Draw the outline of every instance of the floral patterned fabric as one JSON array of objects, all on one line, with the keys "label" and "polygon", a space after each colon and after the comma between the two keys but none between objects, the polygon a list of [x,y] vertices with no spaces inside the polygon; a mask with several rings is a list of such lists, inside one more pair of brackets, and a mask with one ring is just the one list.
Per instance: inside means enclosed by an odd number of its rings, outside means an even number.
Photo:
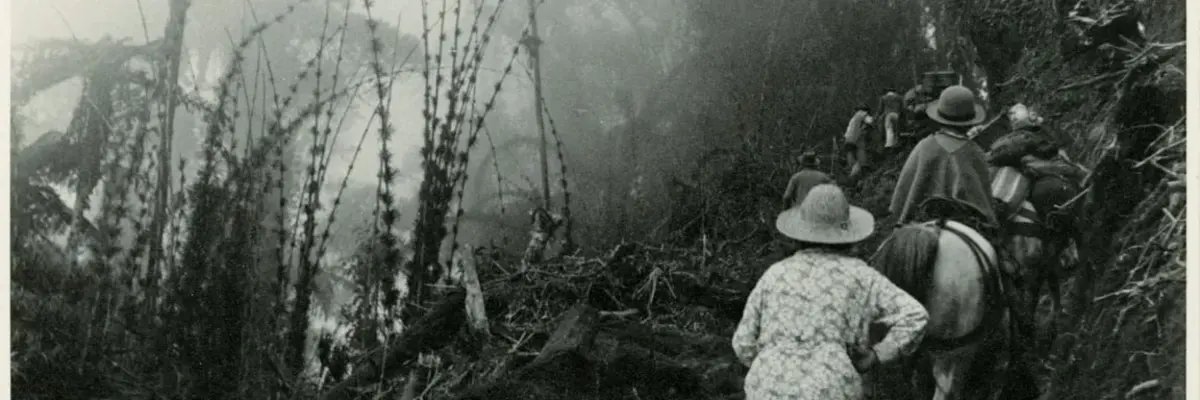
[{"label": "floral patterned fabric", "polygon": [[850,349],[867,348],[871,323],[879,323],[890,327],[888,335],[873,347],[881,364],[913,352],[922,338],[928,315],[922,305],[860,259],[824,252],[806,250],[773,265],[760,279],[748,299],[742,319],[732,339],[733,348],[740,360],[751,368],[745,380],[746,400],[771,399],[854,400],[863,399],[863,383],[850,358]]}]

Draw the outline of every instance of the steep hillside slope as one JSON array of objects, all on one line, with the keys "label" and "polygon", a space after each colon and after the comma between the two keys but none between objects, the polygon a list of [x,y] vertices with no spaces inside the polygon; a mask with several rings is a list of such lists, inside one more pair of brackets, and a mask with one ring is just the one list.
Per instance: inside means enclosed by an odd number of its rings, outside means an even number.
[{"label": "steep hillside slope", "polygon": [[[1184,137],[1182,44],[1183,0],[1136,5],[1148,39],[1118,51],[1086,46],[1079,38],[1103,39],[1103,32],[1077,31],[1064,21],[1069,11],[1064,2],[1019,1],[952,10],[961,15],[976,67],[987,72],[993,114],[1018,101],[1031,106],[1049,118],[1049,127],[1065,136],[1069,154],[1093,171],[1087,182],[1085,239],[1080,245],[1081,262],[1064,285],[1066,315],[1043,315],[1042,329],[1058,324],[1059,338],[1045,355],[1039,375],[1048,389],[1046,399],[1182,398],[1184,383],[1184,294],[1182,173]],[[673,227],[679,248],[645,244],[619,246],[600,258],[564,257],[521,279],[496,277],[485,287],[506,305],[491,310],[494,340],[446,352],[443,357],[496,361],[457,364],[430,375],[449,383],[437,389],[443,393],[470,393],[476,398],[738,398],[745,369],[732,358],[727,341],[749,288],[763,269],[784,253],[771,244],[776,189],[786,183],[786,161],[753,150],[733,149],[728,168],[702,163],[717,188],[684,196],[687,212],[713,219],[701,228]],[[857,182],[844,182],[855,202],[880,215],[885,209],[904,155],[881,156]],[[873,399],[904,398],[903,381],[875,385]],[[879,234],[859,248],[865,257],[889,231],[887,218],[879,218]],[[1101,1],[1092,6],[1101,10],[1118,2]]]},{"label": "steep hillside slope", "polygon": [[[1053,127],[1070,139],[1070,154],[1093,170],[1085,215],[1089,216],[1081,249],[1082,265],[1075,270],[1067,307],[1070,315],[1057,318],[1062,334],[1047,361],[1052,398],[1182,398],[1184,393],[1185,271],[1183,243],[1185,212],[1182,180],[1185,168],[1184,61],[1183,51],[1184,1],[1167,1],[1132,5],[1131,10],[1140,14],[1146,37],[1145,43],[1123,44],[1123,49],[1111,50],[1080,48],[1070,42],[1080,36],[1070,30],[1059,30],[1063,42],[1034,41],[1010,67],[997,99],[1003,104],[1023,100],[1050,116]],[[1035,19],[1036,24],[1014,34],[1045,38],[1062,26],[1055,22]],[[1113,23],[1109,29],[1084,32],[1089,39],[1099,43],[1119,27]],[[1095,2],[1096,9],[1113,10],[1129,2]],[[975,37],[977,47],[986,42]]]},{"label": "steep hillside slope", "polygon": [[[1064,285],[1067,313],[1042,322],[1058,324],[1060,335],[1044,363],[1050,399],[1142,398],[1182,398],[1184,392],[1185,274],[1183,241],[1185,216],[1184,184],[1186,133],[1184,109],[1183,1],[1144,3],[1093,1],[1094,12],[1080,9],[1080,15],[1118,21],[1106,26],[1064,23],[1053,17],[1067,12],[1039,2],[1007,2],[965,11],[964,23],[982,27],[967,32],[994,84],[993,110],[1021,101],[1040,111],[1067,141],[1068,153],[1093,171],[1087,182],[1085,237],[1080,247],[1081,263]],[[859,184],[856,198],[871,210],[884,210],[898,161],[888,160]],[[1138,43],[1120,43],[1114,50],[1096,46],[1122,32],[1119,10],[1123,7],[1143,23],[1146,41]],[[1020,49],[1018,58],[995,56],[1013,48]],[[1046,37],[1061,37],[1062,41],[1045,41]]]}]

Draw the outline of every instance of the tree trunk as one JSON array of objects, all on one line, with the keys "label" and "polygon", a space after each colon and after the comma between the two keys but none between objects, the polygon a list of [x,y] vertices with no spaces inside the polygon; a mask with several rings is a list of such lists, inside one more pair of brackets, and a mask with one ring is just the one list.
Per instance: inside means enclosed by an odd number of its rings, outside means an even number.
[{"label": "tree trunk", "polygon": [[[163,114],[160,120],[160,140],[157,166],[158,174],[154,210],[150,228],[150,245],[145,286],[147,290],[147,302],[151,311],[156,310],[159,263],[164,257],[164,250],[162,244],[163,235],[168,218],[166,209],[170,203],[172,147],[174,132],[174,119],[178,101],[177,96],[180,60],[182,51],[187,11],[190,5],[190,0],[171,0],[169,4],[170,8],[170,16],[165,29],[163,47],[164,62],[158,72],[160,83],[158,96],[164,104]],[[165,265],[169,268],[172,262]]]}]

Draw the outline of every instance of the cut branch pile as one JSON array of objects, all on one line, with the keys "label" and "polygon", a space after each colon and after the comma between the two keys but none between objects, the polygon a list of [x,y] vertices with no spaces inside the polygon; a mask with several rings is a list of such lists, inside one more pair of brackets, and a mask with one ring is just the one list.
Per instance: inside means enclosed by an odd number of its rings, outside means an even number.
[{"label": "cut branch pile", "polygon": [[618,398],[635,394],[642,398],[719,398],[740,393],[745,370],[727,343],[759,268],[710,262],[713,255],[687,249],[657,248],[634,244],[623,244],[599,258],[568,257],[537,265],[522,273],[518,270],[522,260],[477,259],[479,278],[485,296],[490,335],[475,335],[467,328],[465,294],[456,288],[385,348],[362,360],[351,375],[325,394],[324,399],[353,398],[354,388],[372,384],[419,358],[434,359],[427,378],[432,398],[485,399],[528,398]]}]

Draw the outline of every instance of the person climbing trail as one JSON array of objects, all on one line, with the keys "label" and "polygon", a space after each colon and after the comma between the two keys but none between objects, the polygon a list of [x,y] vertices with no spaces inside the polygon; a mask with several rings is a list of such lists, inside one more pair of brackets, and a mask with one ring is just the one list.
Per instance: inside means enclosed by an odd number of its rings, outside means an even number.
[{"label": "person climbing trail", "polygon": [[811,189],[818,184],[833,182],[832,178],[827,174],[818,170],[819,166],[819,160],[815,152],[810,151],[806,151],[797,158],[801,170],[792,175],[789,181],[783,196],[782,201],[784,209],[800,204]]},{"label": "person climbing trail", "polygon": [[943,90],[938,99],[926,107],[926,115],[940,127],[935,133],[921,140],[909,155],[897,180],[889,208],[897,226],[918,220],[933,219],[929,218],[918,219],[921,207],[929,200],[935,198],[950,200],[965,206],[972,211],[952,216],[957,220],[983,233],[992,231],[998,226],[990,189],[990,175],[984,150],[965,134],[973,126],[983,122],[986,117],[983,107],[979,105],[973,92],[964,86],[955,85]]},{"label": "person climbing trail", "polygon": [[[930,102],[934,100],[927,94],[927,90],[923,84],[918,84],[908,90],[903,97],[903,105],[905,109],[905,113],[910,124],[927,120],[926,106]],[[911,136],[914,132],[906,132]]]},{"label": "person climbing trail", "polygon": [[865,138],[867,130],[874,122],[870,114],[870,108],[866,106],[858,106],[851,117],[844,135],[843,151],[846,156],[846,160],[847,164],[850,168],[849,175],[852,178],[857,177],[866,163],[866,153]]},{"label": "person climbing trail", "polygon": [[884,148],[886,152],[890,153],[894,151],[898,148],[898,135],[901,128],[900,123],[900,117],[903,111],[903,98],[893,89],[885,89],[885,93],[880,97],[878,106],[881,114],[879,119],[883,121],[885,140]]},{"label": "person climbing trail", "polygon": [[[878,365],[890,363],[915,351],[923,337],[929,314],[920,303],[862,260],[847,255],[853,247],[874,232],[874,217],[867,211],[849,204],[842,190],[834,184],[820,184],[813,188],[801,203],[779,214],[776,220],[776,230],[796,242],[799,249],[794,255],[771,266],[759,280],[749,296],[740,322],[732,338],[732,346],[739,360],[750,368],[744,382],[745,399],[860,400],[865,398],[862,374]],[[870,327],[873,323],[887,326],[887,334],[877,343],[870,343]]]}]

